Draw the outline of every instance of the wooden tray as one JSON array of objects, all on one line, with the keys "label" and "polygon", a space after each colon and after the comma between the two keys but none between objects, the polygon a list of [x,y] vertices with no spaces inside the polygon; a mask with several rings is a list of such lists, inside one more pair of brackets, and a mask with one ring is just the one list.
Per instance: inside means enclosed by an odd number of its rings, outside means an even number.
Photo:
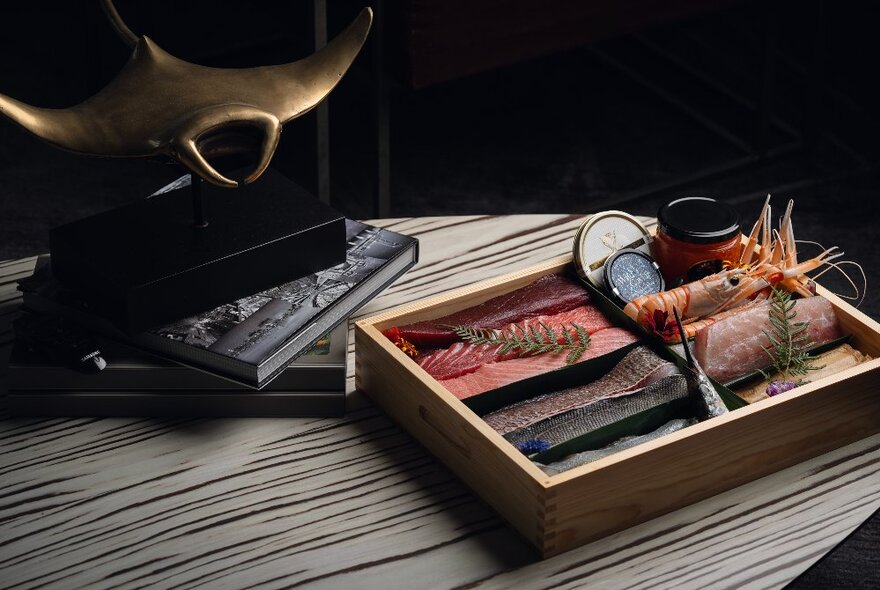
[{"label": "wooden tray", "polygon": [[556,554],[687,505],[880,431],[880,392],[875,391],[880,375],[880,324],[820,287],[818,292],[832,302],[843,330],[853,335],[849,343],[875,359],[777,397],[774,397],[552,477],[547,475],[380,333],[388,327],[441,317],[521,287],[546,274],[560,271],[572,262],[568,256],[355,322],[356,386],[470,486],[546,557]]}]

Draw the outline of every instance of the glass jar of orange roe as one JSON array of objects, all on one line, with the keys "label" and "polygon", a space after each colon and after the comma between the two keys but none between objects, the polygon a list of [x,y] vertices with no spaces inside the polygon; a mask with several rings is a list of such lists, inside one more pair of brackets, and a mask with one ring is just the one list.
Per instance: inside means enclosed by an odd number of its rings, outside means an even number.
[{"label": "glass jar of orange roe", "polygon": [[668,288],[672,288],[686,282],[697,280],[721,270],[725,262],[738,260],[741,244],[741,230],[738,213],[728,204],[706,197],[685,197],[673,201],[661,207],[658,213],[658,229],[651,248],[652,254],[659,266]]}]

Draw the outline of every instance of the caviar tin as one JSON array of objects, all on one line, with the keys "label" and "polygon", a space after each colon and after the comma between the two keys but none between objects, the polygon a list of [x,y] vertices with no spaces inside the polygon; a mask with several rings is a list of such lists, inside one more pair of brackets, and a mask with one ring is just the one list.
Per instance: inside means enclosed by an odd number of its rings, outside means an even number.
[{"label": "caviar tin", "polygon": [[617,252],[608,258],[603,267],[604,280],[608,293],[615,302],[622,306],[639,297],[663,291],[665,287],[665,282],[656,261],[649,255],[639,250],[631,249],[624,249]]},{"label": "caviar tin", "polygon": [[640,221],[631,215],[621,211],[610,210],[591,215],[579,228],[574,238],[573,257],[578,274],[599,289],[606,289],[603,267],[610,257],[621,250],[637,250],[649,256],[652,238],[650,233]]}]

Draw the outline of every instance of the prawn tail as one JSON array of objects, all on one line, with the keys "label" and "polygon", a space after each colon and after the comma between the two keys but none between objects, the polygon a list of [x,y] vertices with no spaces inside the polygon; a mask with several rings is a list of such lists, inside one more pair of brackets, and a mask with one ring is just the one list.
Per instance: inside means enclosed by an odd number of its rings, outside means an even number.
[{"label": "prawn tail", "polygon": [[[689,287],[683,286],[671,290],[650,294],[634,299],[625,306],[623,311],[631,318],[641,325],[651,330],[657,330],[658,324],[667,322],[672,315],[672,309],[677,308],[683,316],[687,316],[687,310],[690,300]],[[662,321],[657,320],[658,311],[662,317]]]}]

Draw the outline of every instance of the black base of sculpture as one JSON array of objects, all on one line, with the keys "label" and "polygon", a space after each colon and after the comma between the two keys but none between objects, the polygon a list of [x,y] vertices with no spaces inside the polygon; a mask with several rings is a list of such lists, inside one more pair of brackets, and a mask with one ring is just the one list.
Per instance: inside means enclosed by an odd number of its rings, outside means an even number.
[{"label": "black base of sculpture", "polygon": [[108,318],[129,334],[171,322],[346,261],[345,218],[270,168],[258,182],[235,189],[224,189],[205,184],[201,187],[204,223],[194,223],[193,191],[187,186],[53,229],[50,234],[52,267],[56,278],[80,293],[99,314]]}]

